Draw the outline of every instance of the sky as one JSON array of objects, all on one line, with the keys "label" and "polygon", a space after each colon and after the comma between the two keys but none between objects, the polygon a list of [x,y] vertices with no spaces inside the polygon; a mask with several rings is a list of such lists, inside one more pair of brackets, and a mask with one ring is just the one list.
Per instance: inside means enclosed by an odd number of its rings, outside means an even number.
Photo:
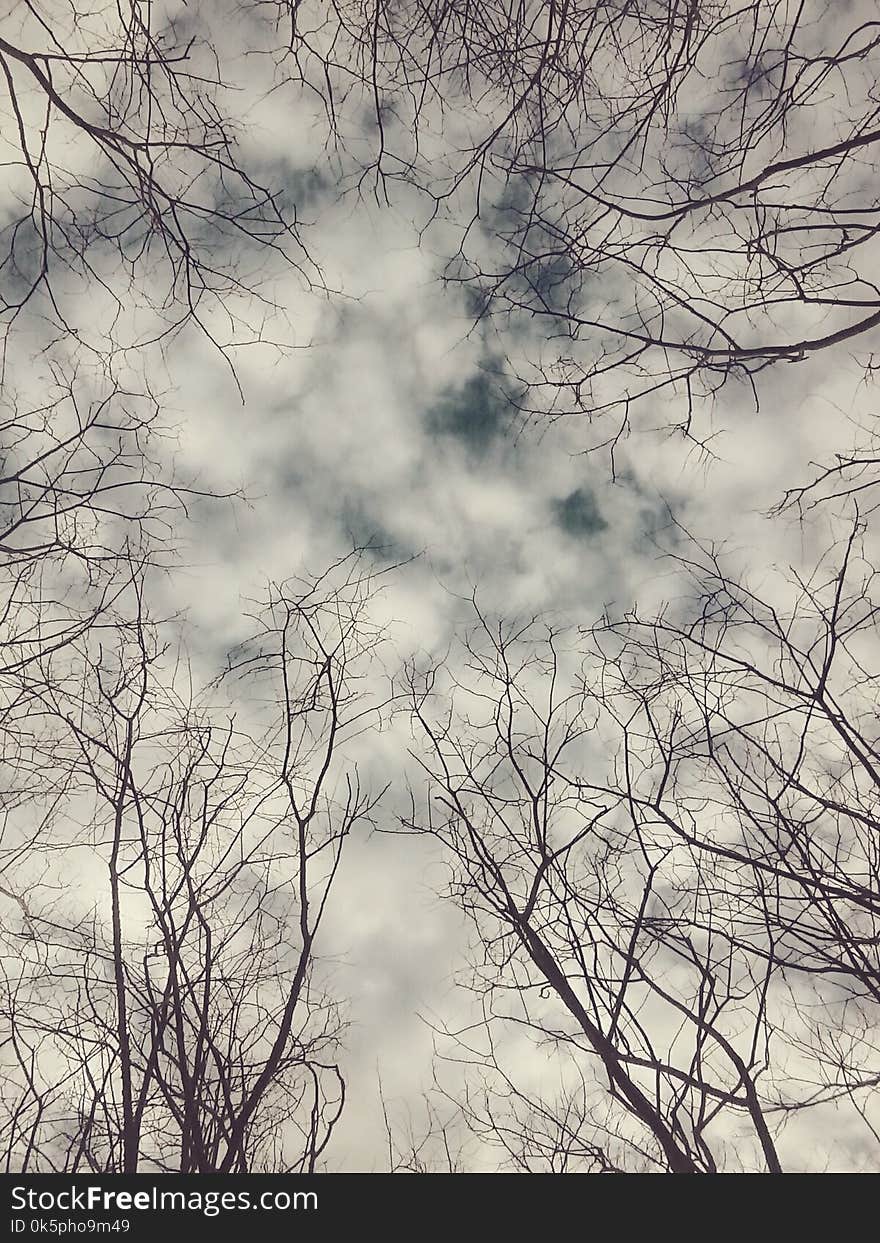
[{"label": "sky", "polygon": [[[761,374],[759,410],[747,385],[730,382],[711,403],[709,452],[665,429],[679,396],[660,393],[616,446],[614,470],[583,414],[551,420],[523,419],[507,355],[536,358],[547,345],[545,323],[525,317],[515,331],[474,317],[465,289],[441,278],[462,226],[453,213],[428,225],[425,198],[398,184],[384,197],[355,190],[350,163],[326,148],[321,111],[278,67],[247,51],[251,17],[212,23],[225,78],[233,78],[243,161],[289,193],[329,291],[305,287],[301,272],[265,261],[273,307],[264,314],[263,341],[221,351],[192,325],[123,357],[121,371],[148,375],[173,436],[163,449],[179,474],[220,495],[241,488],[244,499],[194,501],[176,531],[180,549],[173,567],[149,583],[155,615],[171,615],[198,682],[209,683],[248,631],[247,604],[267,582],[316,571],[357,545],[377,571],[391,568],[376,606],[396,659],[440,657],[452,647],[476,600],[487,615],[526,618],[541,613],[581,626],[638,604],[646,613],[680,597],[682,579],[662,554],[680,540],[672,521],[730,558],[770,597],[786,567],[809,568],[826,544],[829,529],[776,519],[769,513],[791,484],[810,479],[812,463],[829,460],[856,431],[845,420],[871,416],[874,396],[861,380],[872,337]],[[460,913],[437,895],[443,870],[435,843],[398,834],[363,831],[349,843],[319,949],[346,1004],[351,1025],[344,1057],[350,1100],[328,1155],[334,1169],[384,1169],[387,1160],[380,1091],[393,1118],[416,1117],[432,1080],[432,1023],[455,1023],[471,1005],[458,981],[471,932]],[[359,745],[371,779],[395,783],[378,817],[378,829],[395,829],[411,769],[403,720]],[[149,339],[150,309],[123,306],[61,274],[70,305],[89,327],[112,319],[117,334]],[[10,357],[11,376],[25,391],[39,388],[45,373],[35,354],[54,334],[36,311]],[[342,103],[342,122],[356,150],[361,114]],[[534,1049],[515,1047],[512,1054],[530,1075],[538,1071]],[[473,118],[449,115],[444,134],[476,123]],[[189,22],[186,6],[168,0],[163,10]],[[53,351],[83,357],[77,345],[54,342]],[[210,310],[212,326],[222,321],[223,306]]]}]

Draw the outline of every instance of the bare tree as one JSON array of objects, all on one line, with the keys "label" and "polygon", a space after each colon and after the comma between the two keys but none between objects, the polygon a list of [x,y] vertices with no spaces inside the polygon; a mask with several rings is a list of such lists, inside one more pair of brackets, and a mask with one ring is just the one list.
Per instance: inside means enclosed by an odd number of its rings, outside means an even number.
[{"label": "bare tree", "polygon": [[51,800],[36,834],[31,803],[27,818],[8,816],[3,851],[5,916],[3,949],[4,1077],[2,1136],[7,1170],[179,1171],[315,1170],[346,1097],[337,1055],[345,1018],[320,978],[315,949],[346,839],[356,825],[370,819],[377,798],[365,792],[348,747],[361,730],[375,728],[381,707],[362,680],[381,638],[365,612],[375,586],[352,557],[312,581],[274,586],[256,614],[257,632],[232,658],[223,680],[234,682],[241,709],[224,714],[216,700],[180,697],[190,678],[171,678],[159,634],[145,613],[142,571],[133,565],[125,616],[89,631],[65,684],[47,666],[40,704],[62,726],[50,759],[70,780]]},{"label": "bare tree", "polygon": [[[464,1064],[464,1089],[443,1088],[472,1135],[496,1147],[521,1169],[781,1170],[787,1132],[812,1111],[822,1116],[821,1154],[831,1165],[876,1167],[878,948],[878,796],[877,677],[869,664],[878,611],[871,597],[875,576],[862,551],[863,526],[859,519],[808,580],[795,575],[776,607],[709,552],[677,557],[693,593],[656,617],[609,619],[579,635],[536,618],[521,627],[495,623],[480,615],[458,661],[409,676],[420,758],[427,775],[427,801],[408,818],[407,829],[436,836],[450,862],[450,894],[471,917],[476,937],[469,984],[479,1003],[440,1043],[448,1059]],[[534,1083],[534,1061],[515,1051],[523,1034],[551,1058],[556,1091],[548,1095],[546,1066]]]},{"label": "bare tree", "polygon": [[[254,338],[266,313],[254,251],[273,252],[311,285],[322,282],[299,237],[295,205],[282,202],[279,190],[261,185],[241,163],[237,150],[238,128],[227,91],[232,65],[222,66],[210,23],[192,7],[175,16],[151,2],[69,4],[61,0],[36,0],[7,10],[0,23],[0,55],[6,120],[4,162],[10,173],[10,202],[5,206],[0,263],[4,339],[26,306],[48,318],[58,331],[103,356],[110,338],[140,349],[150,340],[164,342],[190,321],[220,345]],[[103,298],[110,308],[107,315],[94,315]]]},{"label": "bare tree", "polygon": [[[404,182],[425,196],[424,223],[442,211],[459,232],[445,275],[468,289],[475,320],[498,328],[508,368],[522,385],[524,414],[601,416],[597,443],[612,443],[639,402],[668,392],[671,424],[703,441],[707,427],[692,420],[701,397],[710,397],[732,376],[754,386],[757,372],[859,339],[867,343],[880,318],[871,264],[880,211],[870,170],[878,139],[876,26],[858,4],[845,11],[819,0],[616,3],[373,3],[304,4],[262,0],[228,14],[264,72],[265,89],[314,100],[352,188],[385,203]],[[139,345],[194,320],[217,341],[218,312],[231,330],[258,288],[252,247],[280,251],[309,284],[322,279],[301,245],[294,205],[280,187],[263,186],[240,162],[224,90],[235,56],[205,15],[165,18],[149,4],[72,8],[46,0],[7,20],[0,44],[18,175],[6,237],[7,319],[34,299],[66,330],[85,331],[70,302],[85,278],[123,310],[118,274],[139,274],[134,291],[153,308]]]},{"label": "bare tree", "polygon": [[834,453],[832,459],[811,464],[811,474],[805,482],[787,489],[772,511],[775,515],[787,512],[797,515],[801,521],[820,511],[847,512],[855,504],[866,520],[876,511],[878,490],[880,486],[880,439],[877,414],[857,421],[838,409],[835,413],[839,415],[842,423],[849,422],[855,424],[850,446]]},{"label": "bare tree", "polygon": [[[876,93],[878,33],[867,6],[796,0],[600,2],[390,2],[312,6],[280,0],[254,6],[275,20],[285,69],[297,85],[319,93],[336,139],[356,157],[353,185],[390,202],[399,183],[416,186],[426,200],[425,222],[441,213],[459,232],[458,251],[448,255],[447,280],[464,286],[476,324],[498,333],[498,346],[524,392],[520,403],[526,416],[576,413],[598,421],[592,444],[607,446],[626,430],[640,402],[653,412],[665,395],[668,424],[704,443],[709,431],[699,407],[733,377],[758,394],[755,377],[765,368],[870,337],[880,322],[880,303],[873,268],[880,208],[872,169],[880,136]],[[366,118],[360,132],[338,119],[345,106]]]},{"label": "bare tree", "polygon": [[48,661],[58,670],[91,627],[111,623],[115,603],[129,582],[132,561],[166,570],[174,564],[183,534],[179,524],[191,502],[210,496],[194,479],[183,479],[175,467],[173,431],[161,414],[159,398],[144,384],[139,389],[121,383],[111,358],[98,367],[68,367],[48,362],[19,393],[8,384],[0,411],[0,671],[0,760],[5,772],[6,802],[33,776],[38,788],[46,784],[43,759],[35,743],[33,712],[46,721],[35,705]]},{"label": "bare tree", "polygon": [[[335,1061],[343,1024],[339,1007],[315,977],[314,945],[347,835],[374,807],[344,753],[352,736],[378,716],[360,688],[361,667],[380,639],[367,620],[370,578],[348,559],[314,582],[274,586],[256,614],[260,631],[216,684],[195,695],[170,659],[166,625],[150,621],[143,585],[173,559],[187,502],[207,493],[176,475],[168,423],[150,383],[132,384],[132,358],[193,322],[218,345],[258,338],[272,303],[262,295],[260,257],[274,254],[311,284],[322,279],[300,243],[295,206],[261,185],[239,162],[218,29],[192,10],[176,17],[149,3],[75,7],[49,0],[6,13],[0,22],[9,181],[0,258],[4,342],[15,324],[22,343],[47,349],[47,363],[7,397],[0,433],[0,763],[3,775],[0,893],[8,910],[3,955],[3,1146],[7,1169],[314,1169],[342,1108],[345,1087]],[[273,707],[260,718],[254,696],[257,685]],[[236,685],[244,702],[218,708]]]}]

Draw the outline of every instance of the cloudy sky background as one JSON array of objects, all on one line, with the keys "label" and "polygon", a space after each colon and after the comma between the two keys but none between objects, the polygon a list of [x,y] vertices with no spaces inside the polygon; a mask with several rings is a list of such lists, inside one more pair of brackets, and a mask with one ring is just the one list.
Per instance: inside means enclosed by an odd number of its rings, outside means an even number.
[{"label": "cloudy sky background", "polygon": [[[593,433],[579,417],[527,424],[504,395],[513,386],[502,359],[511,342],[472,318],[462,290],[439,280],[457,231],[442,219],[425,233],[426,204],[405,187],[393,191],[390,204],[353,190],[351,176],[325,148],[321,117],[295,87],[265,93],[275,71],[259,58],[242,57],[242,27],[217,21],[224,74],[235,74],[243,157],[266,180],[285,183],[297,201],[310,253],[320,264],[333,295],[304,289],[299,273],[269,270],[271,295],[280,310],[265,320],[266,343],[230,350],[236,379],[212,343],[191,327],[162,346],[144,346],[136,360],[162,395],[163,418],[177,429],[176,467],[218,493],[242,486],[248,502],[197,502],[180,528],[180,564],[151,584],[155,614],[182,613],[182,634],[197,676],[208,682],[247,631],[244,600],[258,595],[264,582],[319,569],[356,545],[371,545],[375,566],[406,562],[388,578],[378,609],[390,626],[395,652],[442,654],[461,627],[474,589],[485,612],[510,617],[548,611],[582,625],[638,601],[646,611],[676,596],[677,578],[659,553],[673,541],[669,514],[700,540],[723,543],[733,566],[749,566],[753,584],[780,591],[779,567],[809,567],[826,544],[828,531],[766,516],[787,487],[811,477],[810,463],[827,460],[850,441],[844,420],[870,416],[874,397],[861,381],[867,342],[774,369],[762,376],[760,412],[746,387],[731,382],[713,402],[711,456],[664,430],[676,399],[661,394],[617,447],[614,480],[606,453],[587,453]],[[377,1076],[393,1109],[417,1105],[431,1078],[431,1033],[419,1015],[454,1019],[464,1004],[453,982],[468,934],[458,913],[435,896],[439,874],[432,846],[410,838],[362,835],[350,842],[321,947],[342,995],[349,997],[351,1026],[346,1060],[351,1100],[328,1157],[335,1168],[383,1168],[385,1155]],[[34,354],[44,330],[37,321],[23,327],[11,374],[22,387],[42,382]],[[373,740],[370,763],[377,775],[399,762],[405,724]],[[519,326],[515,350],[536,357],[545,344],[540,320]],[[92,290],[87,318],[119,315]],[[129,306],[125,314],[145,332],[149,313]],[[357,114],[344,117],[350,139],[357,140]]]}]

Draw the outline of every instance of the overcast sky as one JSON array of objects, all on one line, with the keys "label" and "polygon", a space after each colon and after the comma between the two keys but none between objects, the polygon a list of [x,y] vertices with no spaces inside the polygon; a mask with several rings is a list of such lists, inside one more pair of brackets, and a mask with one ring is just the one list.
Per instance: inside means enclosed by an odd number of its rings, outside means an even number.
[{"label": "overcast sky", "polygon": [[[711,407],[711,455],[666,430],[677,395],[660,394],[616,447],[613,478],[607,452],[588,452],[596,437],[582,417],[525,421],[511,399],[517,387],[504,356],[538,357],[546,343],[546,326],[538,319],[518,324],[515,340],[474,316],[462,288],[439,279],[457,236],[455,223],[441,219],[425,231],[427,204],[405,188],[392,189],[389,203],[355,191],[343,164],[326,153],[320,113],[294,86],[266,93],[271,71],[263,60],[241,56],[248,25],[235,28],[217,23],[224,72],[235,76],[243,157],[293,194],[307,243],[332,293],[305,289],[300,274],[279,266],[269,272],[276,311],[265,322],[265,342],[229,351],[236,376],[211,342],[191,326],[163,346],[144,346],[135,360],[162,394],[163,419],[176,428],[177,467],[217,492],[243,487],[247,501],[196,503],[179,528],[180,564],[150,586],[157,615],[175,611],[197,676],[209,682],[247,631],[246,603],[266,582],[321,568],[357,544],[378,568],[404,563],[388,577],[377,610],[390,627],[395,656],[443,655],[462,626],[474,590],[485,613],[514,617],[546,612],[578,625],[638,603],[648,611],[675,597],[680,582],[660,554],[675,541],[671,517],[704,543],[716,541],[772,595],[786,566],[810,566],[828,533],[766,516],[787,487],[810,477],[810,464],[833,456],[852,436],[845,420],[869,416],[874,398],[860,381],[866,349],[847,347],[797,363],[782,363],[761,377],[759,411],[746,384],[729,383]],[[349,844],[320,952],[333,964],[333,981],[350,1001],[346,1063],[350,1101],[328,1157],[333,1168],[382,1169],[386,1158],[378,1082],[393,1110],[416,1109],[432,1078],[432,1036],[425,1019],[454,1022],[467,1006],[455,982],[469,934],[460,913],[436,896],[442,882],[435,845],[410,838],[360,834]],[[398,783],[386,803],[389,829],[405,788],[400,752],[408,745],[403,721],[371,741],[365,764],[377,781],[386,772]],[[11,363],[16,383],[33,385],[25,350]],[[356,112],[343,118],[354,148],[363,118]],[[110,314],[97,291],[89,315]]]}]

